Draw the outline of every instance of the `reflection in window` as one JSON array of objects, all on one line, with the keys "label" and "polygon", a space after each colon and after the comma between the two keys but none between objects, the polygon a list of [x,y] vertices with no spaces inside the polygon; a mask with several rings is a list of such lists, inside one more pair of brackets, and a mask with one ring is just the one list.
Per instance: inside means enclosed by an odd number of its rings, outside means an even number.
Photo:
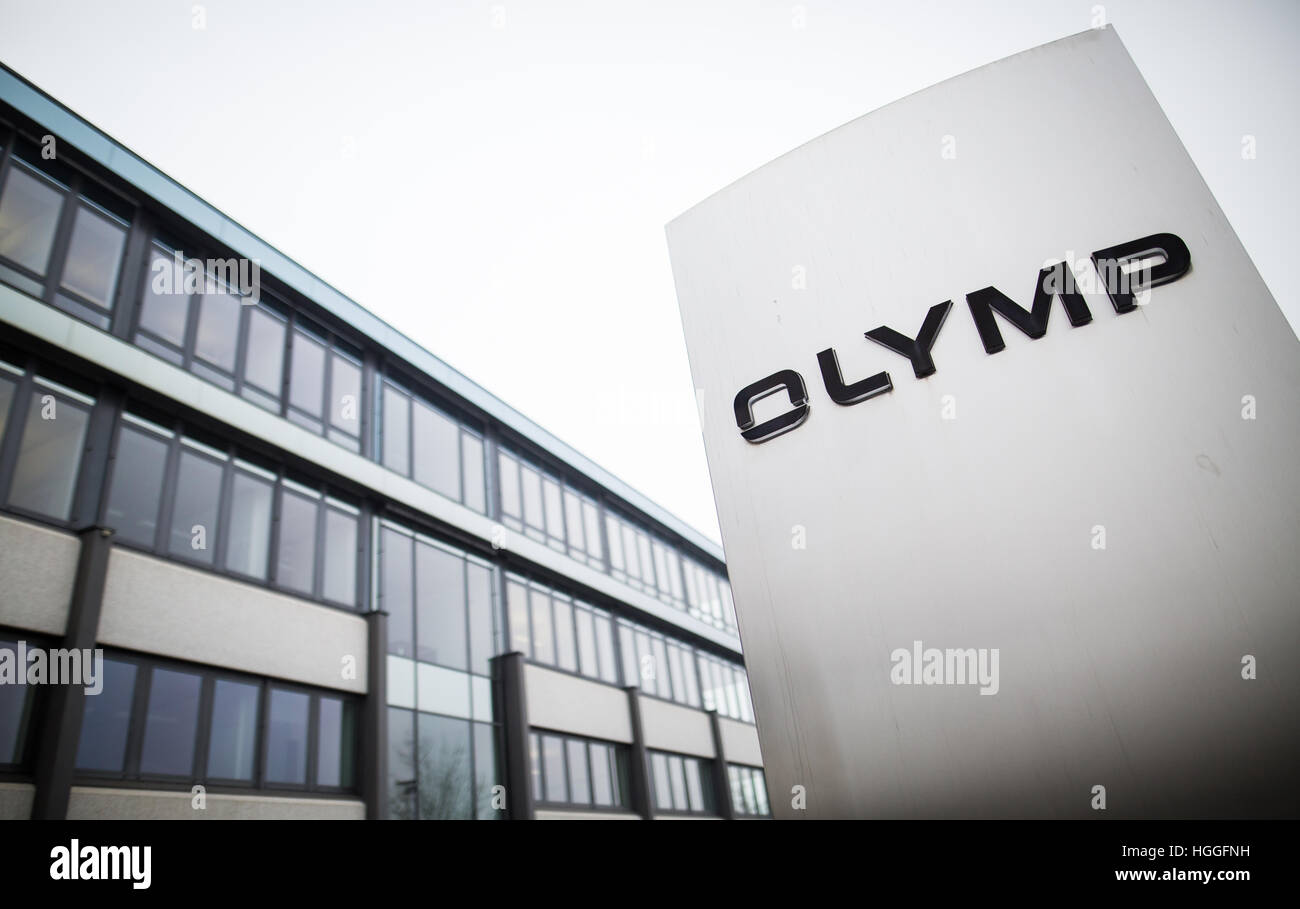
[{"label": "reflection in window", "polygon": [[413,478],[418,482],[449,498],[460,500],[459,439],[459,428],[456,423],[419,401],[413,401],[412,435],[415,454]]},{"label": "reflection in window", "polygon": [[499,453],[499,482],[502,514],[508,523],[516,529],[521,529],[520,520],[522,516],[521,505],[521,495],[519,485],[518,463],[502,449]]},{"label": "reflection in window", "polygon": [[616,808],[624,808],[627,789],[626,750],[620,746],[573,737],[531,732],[529,740],[529,757],[534,800],[539,803]]},{"label": "reflection in window", "polygon": [[357,598],[356,575],[358,553],[357,546],[357,518],[354,513],[342,511],[331,504],[325,511],[325,553],[323,587],[322,594],[324,598],[349,606],[355,606]]},{"label": "reflection in window", "polygon": [[[2,684],[0,688],[0,765],[21,763],[25,753],[31,701],[30,693],[36,689],[26,684]],[[0,642],[0,658],[15,667],[18,680],[24,679],[26,667],[18,665],[16,643],[6,640]]]},{"label": "reflection in window", "polygon": [[473,817],[472,782],[470,744],[470,725],[467,721],[421,713],[417,716],[419,748],[417,759],[419,810],[421,819],[467,819]]},{"label": "reflection in window", "polygon": [[571,800],[576,803],[587,804],[591,802],[591,783],[588,765],[588,751],[586,742],[578,739],[570,739],[565,742],[567,763],[569,774],[569,789]]},{"label": "reflection in window", "polygon": [[419,541],[416,547],[416,592],[417,660],[462,670],[467,668],[467,639],[463,558],[437,547]]},{"label": "reflection in window", "polygon": [[733,810],[739,816],[770,816],[770,806],[767,795],[764,773],[761,769],[733,764],[728,766],[727,770]]},{"label": "reflection in window", "polygon": [[410,414],[410,402],[408,396],[386,384],[383,393],[383,420],[382,424],[383,450],[383,462],[385,466],[404,476],[409,474]]},{"label": "reflection in window", "polygon": [[491,725],[397,708],[389,708],[389,750],[388,805],[390,817],[397,819],[491,819],[501,816],[501,812],[491,807],[492,787],[497,784],[495,734]]},{"label": "reflection in window", "polygon": [[489,659],[498,652],[494,615],[493,572],[489,567],[469,560],[466,565],[467,573],[467,599],[469,615],[470,657],[470,671],[485,676],[490,674]]},{"label": "reflection in window", "polygon": [[484,447],[482,439],[467,431],[462,431],[461,437],[463,476],[463,501],[466,506],[480,513],[486,513],[486,498],[484,468]]},{"label": "reflection in window", "polygon": [[241,311],[241,301],[239,296],[209,276],[205,283],[206,287],[198,306],[198,319],[194,348],[195,356],[229,374],[234,374],[235,368]]},{"label": "reflection in window", "polygon": [[123,422],[113,462],[110,490],[106,512],[106,523],[116,531],[115,539],[148,547],[155,546],[159,510],[168,449],[168,442],[152,433]]},{"label": "reflection in window", "polygon": [[331,426],[355,438],[360,435],[361,379],[361,371],[360,366],[336,352],[331,355]]},{"label": "reflection in window", "polygon": [[[155,243],[150,252],[150,265],[145,277],[138,319],[139,328],[166,342],[178,351],[184,346],[186,325],[188,320],[190,296],[187,278],[184,268],[176,262],[171,250]],[[145,345],[151,350],[166,356],[167,352],[154,345]],[[173,352],[173,359],[178,359],[178,354]]]},{"label": "reflection in window", "polygon": [[269,479],[256,476],[243,470],[236,470],[232,479],[229,524],[227,530],[226,567],[233,571],[261,580],[266,578],[272,514],[273,484]]},{"label": "reflection in window", "polygon": [[324,345],[300,330],[294,330],[291,357],[289,404],[311,419],[318,431],[322,417],[325,353]]},{"label": "reflection in window", "polygon": [[76,481],[80,465],[89,415],[89,405],[80,404],[37,385],[31,396],[18,458],[11,481],[9,505],[60,520],[68,520],[71,511]]},{"label": "reflection in window", "polygon": [[86,697],[75,767],[82,770],[122,773],[135,689],[137,669],[134,664],[106,658],[102,668],[102,690],[97,696]]},{"label": "reflection in window", "polygon": [[[17,387],[17,383],[12,379],[0,373],[0,437],[2,437],[8,422],[8,416]],[[7,368],[1,364],[0,368]]]},{"label": "reflection in window", "polygon": [[254,776],[260,691],[258,685],[217,678],[214,684],[209,752],[207,760],[207,777],[216,779],[251,782]]},{"label": "reflection in window", "polygon": [[407,535],[384,526],[381,530],[381,572],[380,607],[388,613],[388,653],[413,658],[415,654],[414,639],[414,621],[413,540]]},{"label": "reflection in window", "polygon": [[248,330],[244,370],[244,381],[277,401],[270,409],[276,409],[281,392],[286,328],[284,321],[260,307],[249,309]]},{"label": "reflection in window", "polygon": [[304,693],[273,687],[270,693],[266,756],[266,778],[269,783],[306,784],[307,775],[309,696]]},{"label": "reflection in window", "polygon": [[549,802],[565,803],[569,801],[569,792],[565,769],[564,741],[558,736],[546,735],[542,737],[542,760],[545,800]]},{"label": "reflection in window", "polygon": [[279,522],[276,582],[282,587],[305,594],[311,594],[314,582],[316,550],[316,532],[318,501],[285,488],[282,494]]},{"label": "reflection in window", "polygon": [[0,257],[17,264],[38,276],[44,276],[54,238],[64,194],[50,182],[14,159],[0,193]]},{"label": "reflection in window", "polygon": [[319,718],[318,727],[317,785],[329,787],[348,788],[354,786],[355,770],[356,711],[353,704],[338,698],[320,696],[318,703]]},{"label": "reflection in window", "polygon": [[175,496],[172,510],[169,549],[171,554],[208,564],[212,563],[218,525],[219,501],[223,468],[221,464],[188,448],[182,448],[176,482]]},{"label": "reflection in window", "polygon": [[475,787],[477,796],[476,817],[481,820],[499,819],[504,817],[504,809],[493,808],[493,786],[498,785],[496,737],[492,726],[485,723],[473,723],[474,747]]},{"label": "reflection in window", "polygon": [[193,674],[155,668],[152,675],[140,763],[141,774],[190,775],[193,771],[195,732],[197,727],[201,678]]},{"label": "reflection in window", "polygon": [[[61,280],[61,290],[106,312],[112,308],[126,242],[126,223],[82,199],[77,208]],[[66,306],[77,301],[64,298],[59,302]],[[107,319],[97,322],[102,327],[107,327]],[[80,315],[81,307],[69,306]]]},{"label": "reflection in window", "polygon": [[507,602],[509,613],[510,645],[511,649],[530,657],[532,653],[529,616],[528,595],[527,589],[519,582],[512,580],[507,584]]},{"label": "reflection in window", "polygon": [[698,758],[675,754],[651,751],[653,800],[657,811],[671,812],[714,813],[713,790],[706,763]]}]

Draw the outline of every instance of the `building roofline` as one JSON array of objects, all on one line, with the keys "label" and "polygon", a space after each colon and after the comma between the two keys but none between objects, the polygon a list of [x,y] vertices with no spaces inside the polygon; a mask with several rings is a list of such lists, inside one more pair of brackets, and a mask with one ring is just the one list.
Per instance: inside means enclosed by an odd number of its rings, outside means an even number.
[{"label": "building roofline", "polygon": [[725,561],[722,547],[469,378],[237,222],[23,77],[0,61],[0,98],[31,120],[46,127],[85,156],[244,257],[254,260],[285,284],[548,453],[561,460],[721,563]]}]

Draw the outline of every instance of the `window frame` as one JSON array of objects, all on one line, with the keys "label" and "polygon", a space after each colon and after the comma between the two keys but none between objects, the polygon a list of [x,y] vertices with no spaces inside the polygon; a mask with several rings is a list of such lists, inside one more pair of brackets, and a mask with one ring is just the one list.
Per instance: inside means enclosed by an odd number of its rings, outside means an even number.
[{"label": "window frame", "polygon": [[[73,783],[90,785],[109,783],[126,788],[148,788],[184,791],[202,784],[210,793],[282,792],[313,796],[360,795],[360,776],[356,771],[363,746],[359,723],[353,726],[353,786],[342,787],[317,784],[318,701],[323,697],[343,700],[354,712],[361,709],[361,698],[340,690],[320,688],[222,668],[105,647],[105,658],[134,665],[136,670],[121,771],[90,770],[73,766]],[[190,774],[142,773],[141,762],[155,669],[197,675],[200,681]],[[209,777],[208,772],[216,682],[222,680],[252,685],[258,688],[258,707],[253,778],[251,782]],[[307,783],[302,785],[269,782],[266,777],[266,758],[269,745],[269,701],[271,687],[308,694],[308,758]]]}]

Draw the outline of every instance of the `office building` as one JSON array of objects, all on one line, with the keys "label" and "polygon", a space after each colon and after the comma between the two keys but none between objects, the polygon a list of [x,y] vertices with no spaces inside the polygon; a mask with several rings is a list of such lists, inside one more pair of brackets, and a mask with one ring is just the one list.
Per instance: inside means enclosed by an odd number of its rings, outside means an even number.
[{"label": "office building", "polygon": [[7,69],[0,82],[0,663],[35,654],[103,649],[96,692],[83,685],[0,684],[0,818],[377,818],[754,817],[770,811],[722,549],[527,419]]}]

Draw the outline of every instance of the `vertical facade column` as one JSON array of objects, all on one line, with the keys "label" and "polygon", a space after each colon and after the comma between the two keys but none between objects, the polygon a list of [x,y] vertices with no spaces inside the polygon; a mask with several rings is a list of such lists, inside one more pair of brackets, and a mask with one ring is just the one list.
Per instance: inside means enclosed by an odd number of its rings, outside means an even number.
[{"label": "vertical facade column", "polygon": [[389,815],[387,794],[388,762],[387,694],[386,687],[387,632],[388,612],[376,610],[366,614],[367,632],[367,693],[363,705],[361,723],[362,733],[360,790],[365,804],[367,819],[377,820],[387,819]]},{"label": "vertical facade column", "polygon": [[630,808],[643,819],[649,820],[653,818],[649,778],[649,762],[645,741],[640,703],[640,689],[636,686],[628,686],[625,690],[628,696],[633,741],[630,748],[629,775]]},{"label": "vertical facade column", "polygon": [[525,660],[523,653],[513,651],[491,659],[493,696],[495,716],[501,718],[506,788],[506,815],[509,820],[531,820],[535,816],[529,764],[529,725],[524,674]]},{"label": "vertical facade column", "polygon": [[735,819],[735,813],[731,798],[731,793],[727,769],[727,762],[719,715],[715,709],[708,712],[715,753],[715,758],[712,764],[712,775],[716,806],[720,817],[725,820]]},{"label": "vertical facade column", "polygon": [[[66,817],[86,697],[84,686],[64,684],[50,687],[47,693],[46,706],[38,735],[35,756],[35,789],[31,818],[37,820],[58,820]],[[85,652],[95,648],[113,534],[111,529],[94,526],[79,531],[80,550],[66,627],[61,648]]]}]

